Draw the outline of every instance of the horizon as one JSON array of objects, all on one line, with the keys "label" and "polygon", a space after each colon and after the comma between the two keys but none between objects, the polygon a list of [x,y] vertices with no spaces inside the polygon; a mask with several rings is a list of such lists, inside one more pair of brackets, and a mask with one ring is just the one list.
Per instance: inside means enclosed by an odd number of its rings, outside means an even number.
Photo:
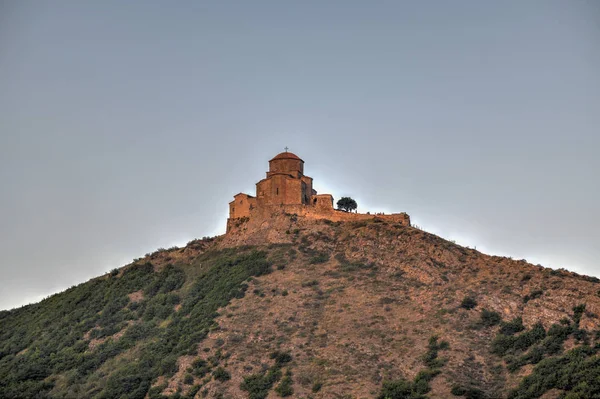
[{"label": "horizon", "polygon": [[472,0],[424,3],[344,2],[285,4],[269,1],[208,4],[183,1],[175,5],[152,1],[86,3],[64,0],[49,4],[24,1],[0,4],[0,180],[0,309],[14,308],[40,300],[126,264],[145,253],[224,232],[229,203],[236,192],[253,193],[255,183],[265,175],[269,159],[287,147],[302,158],[318,192],[355,198],[360,212],[407,212],[414,226],[490,255],[504,256],[600,278],[599,156],[600,140],[600,3],[547,1],[483,3]]},{"label": "horizon", "polygon": [[[225,235],[225,228],[223,231],[211,235],[193,238],[181,243],[171,243],[173,244],[158,247],[144,254],[137,257],[133,257],[128,260],[124,260],[115,268],[122,268],[134,262],[136,258],[144,257],[162,249],[171,249],[172,247],[183,248],[190,242],[197,239],[212,238],[217,238]],[[99,277],[109,274],[111,270],[116,267],[110,267],[100,275],[93,276],[86,280],[74,284],[59,291],[53,292],[46,295],[42,295],[36,299],[32,299],[31,302],[21,304],[12,308],[0,309],[0,311],[8,311],[31,305],[34,305],[55,295],[59,295],[69,289]],[[420,226],[414,223],[410,214],[411,218],[411,227],[436,236],[466,248],[473,249],[487,256],[497,256],[512,259],[517,259],[508,254],[493,253],[489,253],[482,250],[475,245],[472,246],[459,242],[457,238],[450,238],[444,237]],[[570,272],[576,272],[563,267],[559,268],[552,268],[541,263],[537,263],[533,260],[522,258],[520,260],[524,260],[528,263],[534,266],[541,266],[546,268],[566,270]],[[383,212],[387,214],[396,213],[394,212],[376,211]],[[347,224],[352,222],[343,222]]]}]

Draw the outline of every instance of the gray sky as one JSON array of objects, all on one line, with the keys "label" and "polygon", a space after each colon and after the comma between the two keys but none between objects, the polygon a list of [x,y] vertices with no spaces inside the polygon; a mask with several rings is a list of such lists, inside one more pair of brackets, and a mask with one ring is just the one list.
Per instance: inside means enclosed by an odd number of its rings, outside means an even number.
[{"label": "gray sky", "polygon": [[572,0],[484,1],[272,1],[166,2],[162,1],[42,2],[0,1],[0,309],[26,304],[110,270],[159,247],[184,244],[192,238],[224,233],[228,203],[238,191],[254,192],[254,183],[263,177],[269,159],[287,146],[306,161],[305,170],[319,191],[355,197],[361,211],[407,211],[422,228],[479,250],[600,276],[600,2]]}]

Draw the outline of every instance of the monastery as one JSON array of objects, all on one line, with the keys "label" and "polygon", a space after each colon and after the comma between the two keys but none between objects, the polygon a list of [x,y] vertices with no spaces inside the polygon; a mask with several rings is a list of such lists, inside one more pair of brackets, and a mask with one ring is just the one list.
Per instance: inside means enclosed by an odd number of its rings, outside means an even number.
[{"label": "monastery", "polygon": [[227,225],[228,232],[236,225],[248,220],[259,221],[275,215],[285,213],[313,219],[327,219],[333,221],[345,221],[371,219],[376,217],[404,224],[410,226],[410,217],[405,213],[400,213],[388,215],[381,215],[352,213],[334,209],[334,200],[332,194],[318,194],[313,187],[313,178],[304,175],[304,161],[294,153],[288,152],[286,147],[286,151],[277,155],[269,161],[269,169],[265,178],[256,183],[256,196],[243,193],[239,193],[234,196],[234,200],[229,203],[229,217]]}]

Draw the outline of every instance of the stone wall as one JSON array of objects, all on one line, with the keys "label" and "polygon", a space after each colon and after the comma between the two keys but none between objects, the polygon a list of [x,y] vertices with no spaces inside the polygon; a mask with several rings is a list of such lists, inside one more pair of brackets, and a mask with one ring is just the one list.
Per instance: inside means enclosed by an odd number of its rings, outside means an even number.
[{"label": "stone wall", "polygon": [[305,203],[304,198],[306,187],[305,183],[300,179],[295,179],[286,174],[278,174],[262,180],[257,185],[257,203],[259,207],[274,205],[280,205],[301,204]]},{"label": "stone wall", "polygon": [[329,194],[322,194],[318,195],[312,195],[312,201],[311,205],[316,208],[320,212],[329,212],[333,211],[333,196]]},{"label": "stone wall", "polygon": [[[275,205],[267,206],[257,207],[250,211],[249,222],[247,226],[254,228],[263,225],[264,222],[282,215],[295,215],[298,217],[313,220],[325,219],[335,222],[346,222],[366,220],[381,219],[393,223],[398,223],[406,226],[410,226],[410,216],[405,213],[381,214],[366,214],[346,212],[324,207],[321,208],[312,206],[300,205]],[[246,219],[242,220],[238,218],[229,218],[227,222],[227,232],[247,221]],[[327,195],[322,195],[321,198]]]},{"label": "stone wall", "polygon": [[298,177],[302,175],[304,172],[303,168],[304,164],[302,160],[290,158],[291,159],[274,159],[269,162],[269,171],[266,176],[269,176],[273,173],[286,173],[291,174],[294,172],[299,172]]},{"label": "stone wall", "polygon": [[229,203],[229,208],[230,218],[235,219],[245,217],[250,217],[251,212],[256,208],[256,198],[253,197],[246,194],[241,193],[234,196],[234,201]]}]

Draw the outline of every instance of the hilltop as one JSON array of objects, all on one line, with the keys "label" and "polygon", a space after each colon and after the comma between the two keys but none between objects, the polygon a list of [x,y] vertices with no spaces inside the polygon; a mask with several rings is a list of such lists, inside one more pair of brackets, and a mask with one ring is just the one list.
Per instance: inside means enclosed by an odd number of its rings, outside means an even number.
[{"label": "hilltop", "polygon": [[589,398],[600,393],[598,357],[600,300],[598,279],[560,270],[554,270],[503,257],[489,256],[402,223],[377,217],[353,221],[318,220],[282,212],[261,223],[241,218],[225,236],[192,241],[185,247],[158,251],[36,304],[0,313],[0,397],[113,398],[275,398],[280,397],[315,398]]}]

